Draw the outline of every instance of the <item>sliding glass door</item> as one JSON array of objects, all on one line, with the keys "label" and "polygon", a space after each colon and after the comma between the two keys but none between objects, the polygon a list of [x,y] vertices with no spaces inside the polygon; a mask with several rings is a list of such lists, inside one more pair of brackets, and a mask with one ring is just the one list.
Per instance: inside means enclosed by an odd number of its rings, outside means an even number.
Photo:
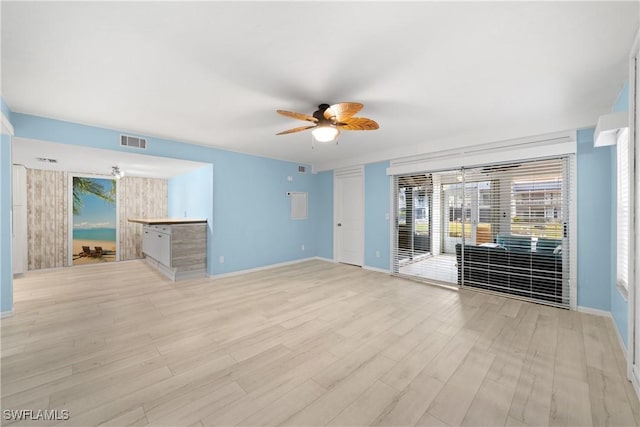
[{"label": "sliding glass door", "polygon": [[397,231],[397,245],[398,257],[403,260],[412,261],[423,257],[431,253],[431,208],[432,190],[430,180],[427,175],[403,176],[397,183],[396,199],[397,203],[396,219]]},{"label": "sliding glass door", "polygon": [[[394,273],[404,276],[503,293],[556,305],[569,306],[570,236],[569,206],[571,183],[571,157],[551,159],[517,162],[443,171],[428,171],[421,175],[396,176],[394,181],[398,205],[394,257]],[[428,218],[429,242],[428,249],[422,250],[418,247],[418,218]],[[426,177],[417,185],[416,176]]]}]

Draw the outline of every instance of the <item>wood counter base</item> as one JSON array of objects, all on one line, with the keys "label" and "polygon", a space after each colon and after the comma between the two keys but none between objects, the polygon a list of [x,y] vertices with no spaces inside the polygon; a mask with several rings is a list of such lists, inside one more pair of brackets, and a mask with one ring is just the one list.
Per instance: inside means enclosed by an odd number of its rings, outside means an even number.
[{"label": "wood counter base", "polygon": [[148,263],[153,266],[174,281],[193,278],[206,277],[207,231],[207,223],[197,222],[195,223],[147,224],[143,225],[143,238],[142,249]]}]

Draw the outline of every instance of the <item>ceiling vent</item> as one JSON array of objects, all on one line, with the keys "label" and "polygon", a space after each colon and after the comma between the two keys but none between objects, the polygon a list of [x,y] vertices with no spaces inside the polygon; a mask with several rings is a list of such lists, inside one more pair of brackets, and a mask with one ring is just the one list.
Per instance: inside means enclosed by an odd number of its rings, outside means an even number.
[{"label": "ceiling vent", "polygon": [[298,172],[301,173],[306,173],[306,166],[303,165],[299,165],[298,168]]},{"label": "ceiling vent", "polygon": [[134,137],[136,136],[120,135],[120,145],[130,147],[142,149],[146,149],[147,142],[146,138]]},{"label": "ceiling vent", "polygon": [[55,159],[39,157],[37,157],[37,159],[39,162],[48,163],[56,163],[59,162]]}]

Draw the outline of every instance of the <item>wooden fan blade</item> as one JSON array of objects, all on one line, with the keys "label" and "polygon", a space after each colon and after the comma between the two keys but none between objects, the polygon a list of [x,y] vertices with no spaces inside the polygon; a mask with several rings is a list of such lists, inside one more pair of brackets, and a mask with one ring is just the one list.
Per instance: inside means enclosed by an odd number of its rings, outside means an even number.
[{"label": "wooden fan blade", "polygon": [[341,103],[334,104],[327,108],[324,113],[324,117],[329,120],[333,120],[337,122],[345,121],[344,120],[353,116],[363,108],[363,104],[359,103],[349,102],[343,102]]},{"label": "wooden fan blade", "polygon": [[291,112],[283,110],[277,110],[277,113],[281,114],[281,115],[296,119],[308,121],[315,123],[319,120],[314,117],[299,113]]},{"label": "wooden fan blade", "polygon": [[313,125],[311,126],[304,126],[291,129],[280,132],[275,135],[281,135],[293,133],[302,131],[314,128],[317,126]]},{"label": "wooden fan blade", "polygon": [[343,120],[335,125],[341,130],[375,130],[379,128],[378,123],[370,119],[361,117],[352,117]]}]

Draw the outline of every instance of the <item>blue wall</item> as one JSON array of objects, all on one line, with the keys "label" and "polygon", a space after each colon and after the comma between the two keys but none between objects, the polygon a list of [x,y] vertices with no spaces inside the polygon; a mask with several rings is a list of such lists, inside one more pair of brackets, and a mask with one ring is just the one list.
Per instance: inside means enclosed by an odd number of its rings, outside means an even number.
[{"label": "blue wall", "polygon": [[[215,171],[214,182],[214,247],[215,261],[221,256],[225,256],[225,264],[214,264],[214,272],[218,274],[236,271],[315,256],[315,234],[313,224],[315,219],[312,211],[307,220],[290,220],[290,198],[285,194],[290,191],[308,192],[309,201],[314,198],[312,181],[314,176],[309,173],[301,174],[297,172],[297,164],[233,153],[228,153],[222,162],[214,162]],[[287,180],[288,176],[293,178],[292,183]],[[303,244],[306,250],[300,249]]]},{"label": "blue wall", "polygon": [[316,256],[333,260],[333,171],[320,172],[316,176],[316,192],[316,202],[310,204],[311,210],[316,216],[315,226],[316,238]]},{"label": "blue wall", "polygon": [[[316,241],[315,222],[320,219],[311,211],[308,220],[290,220],[290,200],[286,195],[286,191],[297,191],[308,192],[310,206],[316,196],[313,174],[307,173],[298,173],[298,164],[294,163],[232,152],[153,137],[146,137],[148,142],[145,154],[211,163],[214,167],[213,192],[213,237],[210,255],[213,261],[211,267],[214,274],[222,274],[315,256]],[[139,152],[135,149],[119,146],[120,131],[83,125],[28,115],[14,113],[12,117],[16,137],[20,137],[120,151]],[[219,263],[220,255],[225,257],[224,263]],[[288,181],[287,176],[292,176],[293,181]],[[305,250],[300,249],[305,244]]]},{"label": "blue wall", "polygon": [[[615,229],[610,226],[612,220],[611,205],[612,174],[611,163],[614,154],[610,147],[593,148],[594,129],[584,129],[577,132],[577,190],[578,290],[578,306],[593,308],[608,311],[612,310],[612,292],[610,288],[612,270],[615,266],[615,258],[611,258],[610,242]],[[388,162],[365,165],[365,265],[381,269],[390,270],[389,257],[390,239],[389,222],[384,216],[389,213],[390,182],[385,170],[388,166]],[[319,237],[318,255],[332,258],[327,236],[331,236],[330,222]],[[332,199],[332,182],[325,178],[322,184],[322,193],[328,202]],[[622,320],[626,320],[626,315],[622,316],[622,312],[614,300],[617,312],[621,313]],[[382,253],[380,258],[375,257],[376,249]],[[332,215],[332,211],[324,214],[328,216]],[[321,244],[324,235],[325,243]],[[331,172],[325,172],[325,177]],[[613,197],[615,202],[615,191]]]},{"label": "blue wall", "polygon": [[12,118],[11,115],[12,113],[8,105],[2,97],[0,97],[0,110],[11,123]]},{"label": "blue wall", "polygon": [[214,177],[213,165],[208,165],[182,175],[180,175],[168,180],[168,216],[174,218],[182,217],[207,219],[207,272],[210,276],[214,274],[213,241],[213,175]]},{"label": "blue wall", "polygon": [[[333,171],[327,171],[314,175],[297,173],[297,164],[157,138],[148,137],[148,148],[145,154],[204,162],[212,164],[212,244],[209,250],[209,274],[221,274],[316,256],[333,259]],[[612,148],[593,148],[593,129],[578,131],[577,171],[578,175],[578,305],[609,311],[614,307],[620,322],[619,329],[626,328],[626,314],[614,299],[611,287],[613,259],[611,255],[613,226],[611,206],[613,182]],[[365,265],[389,270],[389,223],[385,216],[389,210],[389,180],[385,172],[388,162],[365,165]],[[27,115],[12,113],[15,136],[120,151],[136,151],[118,145],[119,131],[82,125]],[[202,170],[191,176],[179,177],[170,184],[170,212],[172,216],[184,216],[184,209],[179,206],[185,203],[177,190],[190,182],[210,182]],[[296,221],[290,219],[288,191],[305,191],[309,193],[309,219]],[[206,200],[197,200],[186,208],[190,216],[205,216],[197,212],[205,210]],[[4,195],[7,181],[3,179],[2,202],[10,205],[10,198]],[[10,163],[2,152],[2,163],[10,174]],[[2,267],[11,265],[2,256]],[[2,216],[3,227],[9,224]],[[224,256],[225,262],[219,263],[220,256]],[[374,255],[380,250],[380,258]]]},{"label": "blue wall", "polygon": [[[388,221],[390,202],[390,179],[386,172],[389,161],[365,165],[365,243],[364,247],[365,253],[364,264],[367,266],[390,271],[390,226]],[[375,256],[377,251],[380,256]]]},{"label": "blue wall", "polygon": [[611,274],[611,256],[610,252],[611,232],[611,194],[612,181],[611,160],[612,152],[611,147],[593,147],[594,129],[584,129],[577,132],[577,234],[578,246],[577,251],[578,265],[578,306],[588,307],[610,312],[611,302],[610,282]]},{"label": "blue wall", "polygon": [[[11,143],[11,135],[5,134],[4,129],[0,139],[0,312],[4,313],[12,311],[13,305],[12,243],[11,220],[12,186],[11,182],[12,176]],[[11,122],[11,112],[4,100],[0,97],[0,107],[3,115]]]},{"label": "blue wall", "polygon": [[[616,287],[617,275],[617,261],[616,257],[617,243],[617,166],[615,147],[611,147],[611,168],[612,182],[610,194],[611,220],[611,244],[610,248],[611,270],[609,285],[610,285],[611,312],[615,323],[626,347],[628,338],[628,305]],[[613,106],[613,112],[624,112],[629,110],[629,90],[628,83],[625,83]]]}]

